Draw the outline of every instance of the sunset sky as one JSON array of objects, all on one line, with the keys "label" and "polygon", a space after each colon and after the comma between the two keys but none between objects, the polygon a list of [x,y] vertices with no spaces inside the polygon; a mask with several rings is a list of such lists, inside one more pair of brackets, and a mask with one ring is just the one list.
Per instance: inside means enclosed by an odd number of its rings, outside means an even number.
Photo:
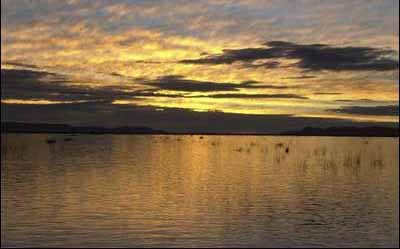
[{"label": "sunset sky", "polygon": [[310,126],[328,127],[338,125],[399,125],[399,2],[395,0],[369,1],[313,1],[211,0],[182,1],[122,0],[110,1],[46,0],[1,0],[1,121],[39,122],[113,126],[122,125],[144,125],[170,131],[276,132]]}]

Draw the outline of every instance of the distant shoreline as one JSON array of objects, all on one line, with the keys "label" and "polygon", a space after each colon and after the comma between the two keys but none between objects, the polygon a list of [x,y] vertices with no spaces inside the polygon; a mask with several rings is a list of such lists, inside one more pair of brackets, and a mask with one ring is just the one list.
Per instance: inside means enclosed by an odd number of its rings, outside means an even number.
[{"label": "distant shoreline", "polygon": [[72,133],[68,132],[37,132],[33,131],[27,132],[19,132],[11,131],[3,132],[2,130],[1,134],[47,134],[70,135],[146,135],[150,136],[153,135],[184,136],[253,136],[288,137],[356,137],[360,138],[364,137],[366,138],[370,137],[375,138],[399,138],[399,135],[367,135],[369,136],[363,135],[328,135],[330,134],[322,135],[318,135],[292,134],[294,135],[288,134],[263,134],[255,133],[243,134],[237,133],[239,134],[231,133],[100,133],[80,132],[76,132]]},{"label": "distant shoreline", "polygon": [[284,136],[307,137],[399,137],[399,129],[391,127],[380,127],[376,126],[366,127],[340,127],[320,128],[306,127],[301,130],[295,131],[289,131],[278,133],[247,133],[201,132],[169,132],[150,128],[143,126],[129,126],[109,128],[93,126],[74,126],[63,124],[24,123],[12,122],[3,122],[1,125],[1,134],[54,134],[77,135],[164,135],[201,136]]}]

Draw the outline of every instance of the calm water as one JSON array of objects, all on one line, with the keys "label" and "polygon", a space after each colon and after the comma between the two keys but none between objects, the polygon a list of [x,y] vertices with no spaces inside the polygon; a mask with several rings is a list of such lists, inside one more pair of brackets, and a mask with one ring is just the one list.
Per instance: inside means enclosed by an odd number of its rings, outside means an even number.
[{"label": "calm water", "polygon": [[[1,246],[129,246],[133,247],[172,246],[255,247],[355,246],[399,246],[399,138],[258,137],[248,136],[200,136],[83,135],[73,136],[71,141],[64,141],[65,135],[16,135],[8,134],[1,137]],[[44,141],[49,138],[58,139],[56,144],[48,144]]]}]

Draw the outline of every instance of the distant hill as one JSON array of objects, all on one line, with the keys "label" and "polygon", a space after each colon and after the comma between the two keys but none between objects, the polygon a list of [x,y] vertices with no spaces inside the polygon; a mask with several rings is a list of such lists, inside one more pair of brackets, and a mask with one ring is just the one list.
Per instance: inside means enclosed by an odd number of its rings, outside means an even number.
[{"label": "distant hill", "polygon": [[372,127],[341,127],[321,128],[307,127],[299,131],[290,131],[282,133],[281,135],[307,136],[345,136],[380,137],[399,137],[399,128],[383,127],[374,126]]},{"label": "distant hill", "polygon": [[4,133],[71,133],[94,134],[165,134],[165,131],[157,130],[147,127],[137,126],[139,127],[132,127],[128,126],[111,128],[91,126],[72,126],[64,124],[55,124],[33,123],[3,122],[1,124],[1,132]]}]

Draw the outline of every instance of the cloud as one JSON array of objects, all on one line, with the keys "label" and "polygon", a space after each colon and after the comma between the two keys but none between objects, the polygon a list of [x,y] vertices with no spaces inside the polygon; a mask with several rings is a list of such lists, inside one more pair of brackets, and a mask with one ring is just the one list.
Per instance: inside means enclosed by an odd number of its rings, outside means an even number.
[{"label": "cloud", "polygon": [[167,62],[154,61],[138,60],[136,61],[132,61],[132,63],[143,64],[158,64],[165,63]]},{"label": "cloud", "polygon": [[367,115],[382,116],[399,116],[399,106],[397,105],[388,105],[386,106],[374,106],[370,107],[364,106],[351,106],[345,107],[338,109],[331,109],[330,111],[347,114]]},{"label": "cloud", "polygon": [[5,65],[14,66],[18,67],[34,69],[39,69],[39,67],[35,65],[26,63],[23,63],[15,61],[6,61],[2,63]]},{"label": "cloud", "polygon": [[183,76],[177,75],[172,75],[166,76],[161,77],[154,81],[148,81],[145,83],[163,90],[177,91],[194,92],[204,92],[225,91],[238,91],[237,84],[227,83],[220,83],[204,81],[198,81],[185,79]]},{"label": "cloud", "polygon": [[342,119],[327,118],[298,117],[287,115],[262,115],[240,114],[217,112],[198,112],[177,108],[164,108],[160,112],[158,107],[143,107],[131,105],[114,105],[107,102],[87,102],[89,103],[42,105],[25,105],[1,104],[1,117],[2,121],[34,122],[61,123],[76,125],[96,125],[100,124],[103,126],[145,126],[157,129],[165,130],[171,132],[202,132],[237,133],[279,133],[284,131],[301,129],[307,126],[319,127],[346,126],[354,126],[358,127],[367,126],[383,126],[398,127],[398,123],[360,122],[354,122]]},{"label": "cloud", "polygon": [[289,87],[285,86],[270,85],[262,84],[258,84],[258,82],[251,81],[247,81],[242,83],[225,83],[209,81],[200,81],[188,79],[181,75],[166,75],[158,78],[154,80],[142,79],[137,79],[141,84],[155,87],[160,90],[178,91],[187,92],[207,92],[230,91],[237,91],[241,89],[285,89]]},{"label": "cloud", "polygon": [[341,95],[344,93],[332,92],[316,92],[312,94],[316,95]]},{"label": "cloud", "polygon": [[300,76],[288,77],[282,78],[285,79],[311,79],[316,78],[316,76],[306,75],[302,75]]},{"label": "cloud", "polygon": [[370,99],[364,98],[362,99],[338,99],[334,101],[339,102],[366,102],[370,103],[377,102],[383,102],[381,101]]},{"label": "cloud", "polygon": [[[128,87],[120,86],[88,87],[71,85],[68,79],[61,75],[44,71],[35,71],[24,69],[2,69],[1,72],[1,94],[2,100],[22,100],[21,103],[25,100],[40,100],[61,102],[82,101],[112,101],[116,99],[123,100],[144,97],[165,97],[169,98],[188,97],[232,98],[281,98],[306,99],[306,97],[290,94],[221,94],[194,96],[187,96],[182,93],[178,94],[174,93],[159,93],[158,90],[165,90],[183,92],[198,92],[238,91],[242,89],[286,89],[286,86],[280,86],[261,84],[255,81],[248,81],[240,83],[223,83],[207,81],[199,81],[186,79],[182,76],[176,75],[172,75],[161,77],[155,80],[140,79],[143,85],[156,87],[151,89],[146,89],[132,90]],[[118,74],[110,73],[113,75],[118,76]]]},{"label": "cloud", "polygon": [[[146,107],[134,105],[118,105],[112,104],[112,99],[130,99],[138,97],[188,97],[177,94],[164,94],[156,92],[159,88],[126,92],[125,88],[116,86],[93,88],[77,87],[69,85],[70,82],[61,75],[48,72],[40,72],[27,70],[1,69],[1,75],[2,99],[47,99],[62,102],[58,104],[47,105],[43,104],[23,104],[1,103],[1,109],[2,121],[41,122],[48,122],[91,125],[100,123],[105,126],[116,125],[140,125],[175,132],[196,132],[271,133],[281,132],[287,130],[300,129],[306,126],[328,127],[335,125],[369,125],[370,123],[362,122],[354,123],[348,120],[329,118],[315,118],[295,117],[291,115],[261,115],[237,114],[218,112],[196,112],[186,109],[162,107],[163,111],[158,111],[159,107]],[[210,96],[217,98],[303,98],[305,97],[289,94],[250,94],[234,93],[228,94],[223,93]],[[240,87],[258,87],[258,82],[249,81],[239,84],[231,84]],[[386,123],[373,123],[381,125],[389,125]],[[172,78],[184,79],[177,76],[173,77],[165,77]],[[87,100],[87,102],[78,102],[82,100]]]},{"label": "cloud", "polygon": [[[1,69],[1,96],[2,100],[10,99],[15,100],[42,100],[62,102],[79,101],[108,101],[110,102],[115,99],[131,99],[139,97],[182,97],[182,95],[176,94],[171,94],[157,93],[153,90],[141,90],[129,91],[129,87],[117,86],[92,87],[78,86],[71,85],[68,79],[61,75],[44,71],[35,71],[24,69]],[[116,76],[119,74],[111,73]]]},{"label": "cloud", "polygon": [[211,55],[198,59],[182,60],[181,63],[194,64],[232,64],[236,62],[243,62],[246,66],[253,65],[257,67],[260,65],[252,64],[258,60],[273,59],[295,59],[300,61],[291,65],[307,71],[319,71],[323,70],[340,71],[383,71],[396,70],[399,66],[399,62],[392,58],[398,54],[395,50],[367,47],[339,47],[323,44],[298,44],[290,42],[280,41],[272,41],[263,44],[263,47],[253,48],[231,49],[223,50],[222,54]]},{"label": "cloud", "polygon": [[112,76],[119,77],[126,77],[124,75],[114,72],[113,72],[109,74]]},{"label": "cloud", "polygon": [[191,96],[189,97],[196,98],[232,98],[251,99],[260,99],[258,98],[266,99],[270,98],[289,99],[309,99],[306,97],[295,94],[248,94],[234,93],[228,94],[230,93],[226,94],[219,94],[207,95],[195,96]]},{"label": "cloud", "polygon": [[110,99],[110,89],[105,88],[101,89],[96,89],[71,86],[66,78],[61,75],[43,71],[20,70],[14,69],[1,69],[1,96],[2,100],[7,99],[13,99],[30,100],[37,99],[55,101],[74,101],[89,100]]},{"label": "cloud", "polygon": [[260,68],[271,69],[275,69],[279,68],[279,67],[281,63],[276,61],[266,61],[268,62],[263,62],[259,63],[255,62],[256,63],[247,63],[243,65],[246,67],[255,68],[262,67]]},{"label": "cloud", "polygon": [[[23,68],[37,71],[46,69],[66,75],[66,79],[48,73],[15,79],[12,84],[9,72],[5,84],[2,76],[2,98],[29,100],[48,100],[58,102],[130,100],[141,105],[150,103],[162,106],[173,104],[183,108],[208,110],[216,108],[222,111],[254,113],[295,113],[299,115],[326,115],[325,110],[341,106],[333,99],[362,98],[398,100],[398,68],[393,72],[390,68],[398,67],[398,19],[398,1],[300,1],[295,3],[284,1],[227,0],[221,1],[124,1],[81,1],[77,0],[61,1],[2,0],[1,45],[2,66],[7,61],[13,63],[9,68]],[[338,96],[312,96],[312,92],[343,92]],[[201,63],[176,63],[183,60],[190,61],[198,58],[205,60]],[[302,95],[311,97],[310,101],[296,101]],[[282,101],[268,100],[277,96],[289,98]],[[373,105],[390,105],[396,103],[384,101]],[[137,85],[133,78],[144,77],[143,81]],[[341,103],[359,106],[365,105],[361,103]],[[249,78],[260,82],[245,82]],[[200,99],[190,98],[197,94]],[[338,70],[347,70],[339,75]],[[182,75],[174,78],[167,75]],[[378,121],[386,118],[375,117]],[[350,117],[359,118],[359,114]]]}]

